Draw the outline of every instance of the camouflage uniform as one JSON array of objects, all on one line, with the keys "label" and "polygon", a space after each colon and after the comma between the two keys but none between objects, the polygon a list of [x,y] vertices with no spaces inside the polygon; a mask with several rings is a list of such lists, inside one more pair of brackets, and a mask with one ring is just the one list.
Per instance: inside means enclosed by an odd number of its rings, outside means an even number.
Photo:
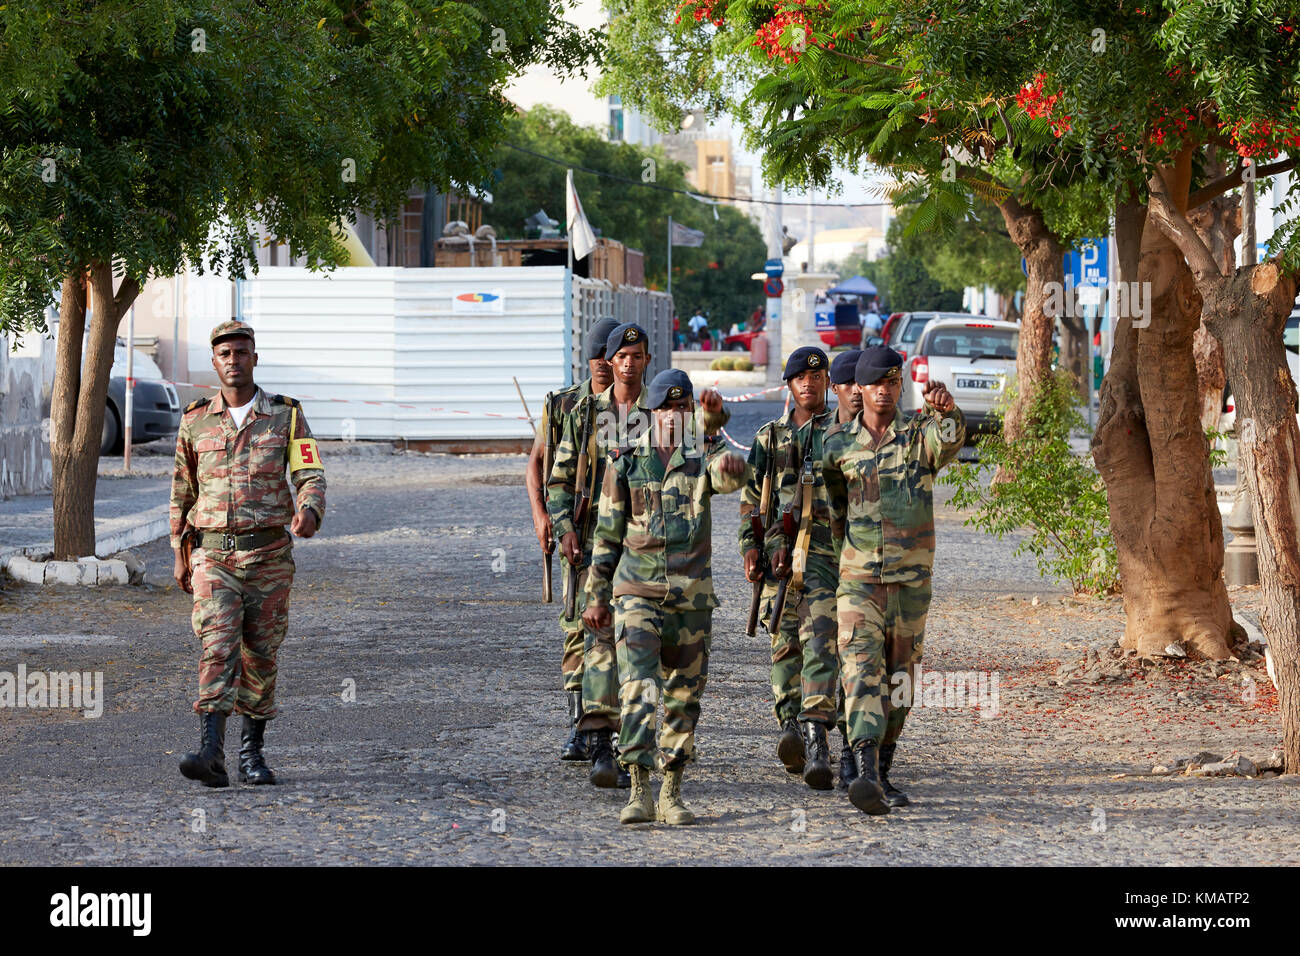
[{"label": "camouflage uniform", "polygon": [[[600,393],[583,397],[566,420],[565,431],[556,449],[555,461],[547,487],[547,504],[557,541],[570,531],[576,531],[572,518],[576,501],[575,483],[584,421],[590,416],[592,440],[590,444],[588,486],[592,492],[586,537],[582,542],[584,566],[578,581],[580,589],[576,603],[579,627],[585,605],[596,530],[598,506],[610,451],[640,441],[653,420],[643,404],[646,394],[644,387],[624,414],[614,405],[613,386]],[[583,716],[578,726],[581,731],[618,727],[620,711],[618,670],[613,627],[586,630],[581,679]],[[708,434],[716,433],[731,417],[725,408],[715,415],[699,409],[700,427]]]},{"label": "camouflage uniform", "polygon": [[[549,393],[545,398],[542,424],[543,430],[551,428],[555,450],[551,476],[542,476],[546,484],[547,506],[552,518],[555,536],[557,541],[563,536],[556,521],[555,511],[551,507],[550,481],[559,465],[565,437],[570,432],[575,409],[582,400],[592,395],[591,382],[590,377],[581,383]],[[565,617],[562,601],[559,619],[564,636],[561,666],[564,690],[578,692],[582,690],[584,644],[583,627],[581,619],[582,607],[580,603],[576,604],[575,619]],[[573,527],[570,519],[568,527]],[[573,460],[576,464],[576,453]]]},{"label": "camouflage uniform", "polygon": [[[810,539],[802,588],[787,587],[786,609],[778,632],[772,635],[771,676],[774,715],[779,723],[792,719],[842,725],[837,647],[836,598],[838,568],[830,521],[830,509],[821,475],[824,435],[835,423],[836,410],[830,407],[795,429],[793,411],[759,429],[749,456],[749,478],[742,494],[739,545],[742,556],[756,546],[749,516],[760,504],[761,489],[771,454],[776,456],[774,501],[768,503],[772,530],[765,536],[765,551],[769,559],[779,548],[795,546],[783,535],[780,517],[783,508],[793,501],[796,511],[802,507],[800,476],[805,455],[811,455],[815,474]],[[777,581],[769,574],[765,582],[763,620],[769,619]]]},{"label": "camouflage uniform", "polygon": [[[694,757],[694,731],[700,710],[699,701],[707,679],[712,610],[719,605],[711,581],[711,495],[738,490],[745,476],[724,474],[719,461],[725,450],[721,442],[710,438],[702,454],[686,457],[679,445],[665,466],[647,433],[636,446],[614,451],[605,469],[586,602],[598,608],[616,600],[614,622],[621,689],[620,763],[653,768],[657,749],[663,770],[679,768]],[[656,742],[657,709],[662,695],[666,726]]]},{"label": "camouflage uniform", "polygon": [[[312,438],[298,402],[283,396],[270,396],[260,389],[242,428],[236,429],[221,393],[187,406],[179,427],[170,508],[171,545],[177,550],[187,525],[201,532],[217,531],[238,535],[273,529],[285,530],[299,508],[310,508],[321,522],[325,507],[325,476],[317,451],[309,444],[300,467],[285,479],[290,460],[290,442]],[[285,635],[290,591],[294,570],[291,539],[286,531],[282,538],[250,550],[195,548],[192,568],[193,628],[202,645],[196,712],[238,713],[261,720],[275,717],[276,653]],[[289,434],[295,416],[296,432]]]},{"label": "camouflage uniform", "polygon": [[890,708],[891,684],[906,672],[910,683],[922,653],[925,620],[930,600],[930,577],[934,554],[933,486],[935,473],[955,458],[965,438],[965,418],[959,408],[942,415],[927,405],[926,410],[906,417],[900,412],[878,442],[858,418],[830,429],[825,438],[823,474],[831,506],[833,534],[840,552],[838,592],[839,646],[849,740],[854,746],[864,739],[888,745],[898,741],[909,707]]}]

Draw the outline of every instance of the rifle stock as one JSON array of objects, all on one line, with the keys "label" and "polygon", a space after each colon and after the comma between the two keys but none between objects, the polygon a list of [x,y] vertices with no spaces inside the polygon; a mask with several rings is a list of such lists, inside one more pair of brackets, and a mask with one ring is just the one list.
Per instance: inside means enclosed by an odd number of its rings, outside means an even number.
[{"label": "rifle stock", "polygon": [[769,633],[774,635],[778,634],[785,607],[787,590],[790,578],[786,577],[778,580],[777,589],[773,600],[771,617],[768,626]]},{"label": "rifle stock", "polygon": [[759,579],[753,583],[753,587],[746,631],[747,636],[755,636],[756,632],[761,602],[768,570],[765,541],[770,511],[769,504],[775,464],[775,460],[769,449],[768,464],[762,483],[758,511],[750,514],[751,527],[758,555],[758,565]]}]

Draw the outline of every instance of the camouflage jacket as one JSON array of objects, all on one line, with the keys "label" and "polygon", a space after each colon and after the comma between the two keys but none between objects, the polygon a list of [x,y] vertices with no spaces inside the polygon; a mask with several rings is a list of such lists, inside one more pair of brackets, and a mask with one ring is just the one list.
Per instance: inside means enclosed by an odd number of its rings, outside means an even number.
[{"label": "camouflage jacket", "polygon": [[[576,480],[582,433],[589,415],[591,423],[591,437],[587,483],[591,499],[587,535],[584,543],[584,560],[589,561],[594,538],[596,511],[610,452],[621,447],[636,445],[650,428],[651,414],[643,405],[646,394],[645,386],[624,415],[614,406],[612,386],[602,392],[582,397],[565,422],[565,430],[556,448],[555,460],[547,486],[547,506],[558,542],[569,531],[576,530],[572,520],[577,499]],[[730,413],[725,407],[715,416],[697,405],[697,419],[704,434],[714,434],[729,421]]]},{"label": "camouflage jacket", "polygon": [[839,554],[840,581],[919,584],[929,580],[934,556],[933,486],[935,473],[955,458],[965,438],[965,419],[959,408],[943,415],[928,407],[907,417],[900,411],[878,443],[859,418],[833,427],[826,433],[822,472],[831,507],[832,531]]},{"label": "camouflage jacket", "polygon": [[614,451],[605,470],[587,592],[587,606],[608,606],[612,596],[635,595],[657,600],[669,611],[707,610],[718,606],[711,579],[711,495],[736,491],[744,484],[744,475],[725,475],[719,462],[726,449],[719,439],[707,439],[705,454],[686,457],[679,445],[665,467],[648,434],[635,446]]},{"label": "camouflage jacket", "polygon": [[763,425],[758,431],[749,455],[750,470],[740,506],[739,548],[742,556],[756,545],[749,515],[760,506],[762,483],[769,464],[769,455],[775,454],[774,490],[769,505],[770,530],[765,537],[765,551],[769,557],[780,547],[792,548],[794,543],[782,533],[781,512],[793,501],[796,514],[802,507],[801,473],[804,456],[811,455],[814,478],[810,537],[807,572],[817,572],[833,587],[837,580],[837,557],[831,530],[831,512],[821,472],[826,432],[836,424],[836,408],[832,406],[815,416],[796,430],[793,408],[783,417]]},{"label": "camouflage jacket", "polygon": [[[271,396],[259,388],[255,402],[243,425],[237,431],[220,392],[209,400],[198,400],[185,409],[178,431],[170,506],[170,538],[173,549],[180,549],[180,537],[185,525],[204,530],[225,530],[238,533],[288,525],[299,507],[310,507],[320,523],[324,516],[326,484],[323,465],[315,453],[313,462],[285,477],[289,461],[289,432],[293,408],[298,408],[295,439],[310,439],[311,433],[298,402],[283,396]],[[290,479],[297,492],[297,505],[289,485]]]}]

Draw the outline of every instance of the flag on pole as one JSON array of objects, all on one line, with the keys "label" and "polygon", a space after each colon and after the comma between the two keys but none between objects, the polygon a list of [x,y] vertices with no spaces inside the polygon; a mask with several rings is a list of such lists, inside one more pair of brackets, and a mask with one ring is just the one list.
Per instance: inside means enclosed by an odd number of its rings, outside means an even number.
[{"label": "flag on pole", "polygon": [[583,210],[575,188],[572,169],[568,169],[566,179],[566,226],[573,257],[580,260],[588,255],[596,246],[595,236]]},{"label": "flag on pole", "polygon": [[702,247],[705,236],[704,232],[686,227],[677,222],[673,222],[670,240],[672,245],[688,247]]}]

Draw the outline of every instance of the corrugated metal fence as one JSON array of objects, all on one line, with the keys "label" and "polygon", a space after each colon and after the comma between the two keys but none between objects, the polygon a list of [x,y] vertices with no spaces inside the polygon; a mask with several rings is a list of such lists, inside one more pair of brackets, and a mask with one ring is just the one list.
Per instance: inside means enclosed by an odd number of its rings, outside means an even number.
[{"label": "corrugated metal fence", "polygon": [[672,298],[666,294],[636,287],[622,286],[616,290],[608,280],[574,277],[572,291],[573,309],[576,330],[571,357],[573,381],[580,381],[588,375],[583,345],[592,326],[605,317],[612,317],[621,322],[635,322],[645,328],[648,334],[651,358],[646,375],[647,382],[661,370],[672,367]]},{"label": "corrugated metal fence", "polygon": [[644,325],[651,337],[652,374],[671,365],[671,299],[662,293],[610,288],[608,282],[570,277],[564,267],[543,267],[436,269],[385,267],[342,269],[326,275],[295,267],[268,268],[240,284],[239,313],[257,330],[258,382],[268,390],[300,398],[315,435],[322,438],[449,440],[525,438],[532,436],[511,377],[516,377],[533,416],[539,415],[545,393],[586,377],[586,362],[578,363],[584,333],[605,314]]}]

